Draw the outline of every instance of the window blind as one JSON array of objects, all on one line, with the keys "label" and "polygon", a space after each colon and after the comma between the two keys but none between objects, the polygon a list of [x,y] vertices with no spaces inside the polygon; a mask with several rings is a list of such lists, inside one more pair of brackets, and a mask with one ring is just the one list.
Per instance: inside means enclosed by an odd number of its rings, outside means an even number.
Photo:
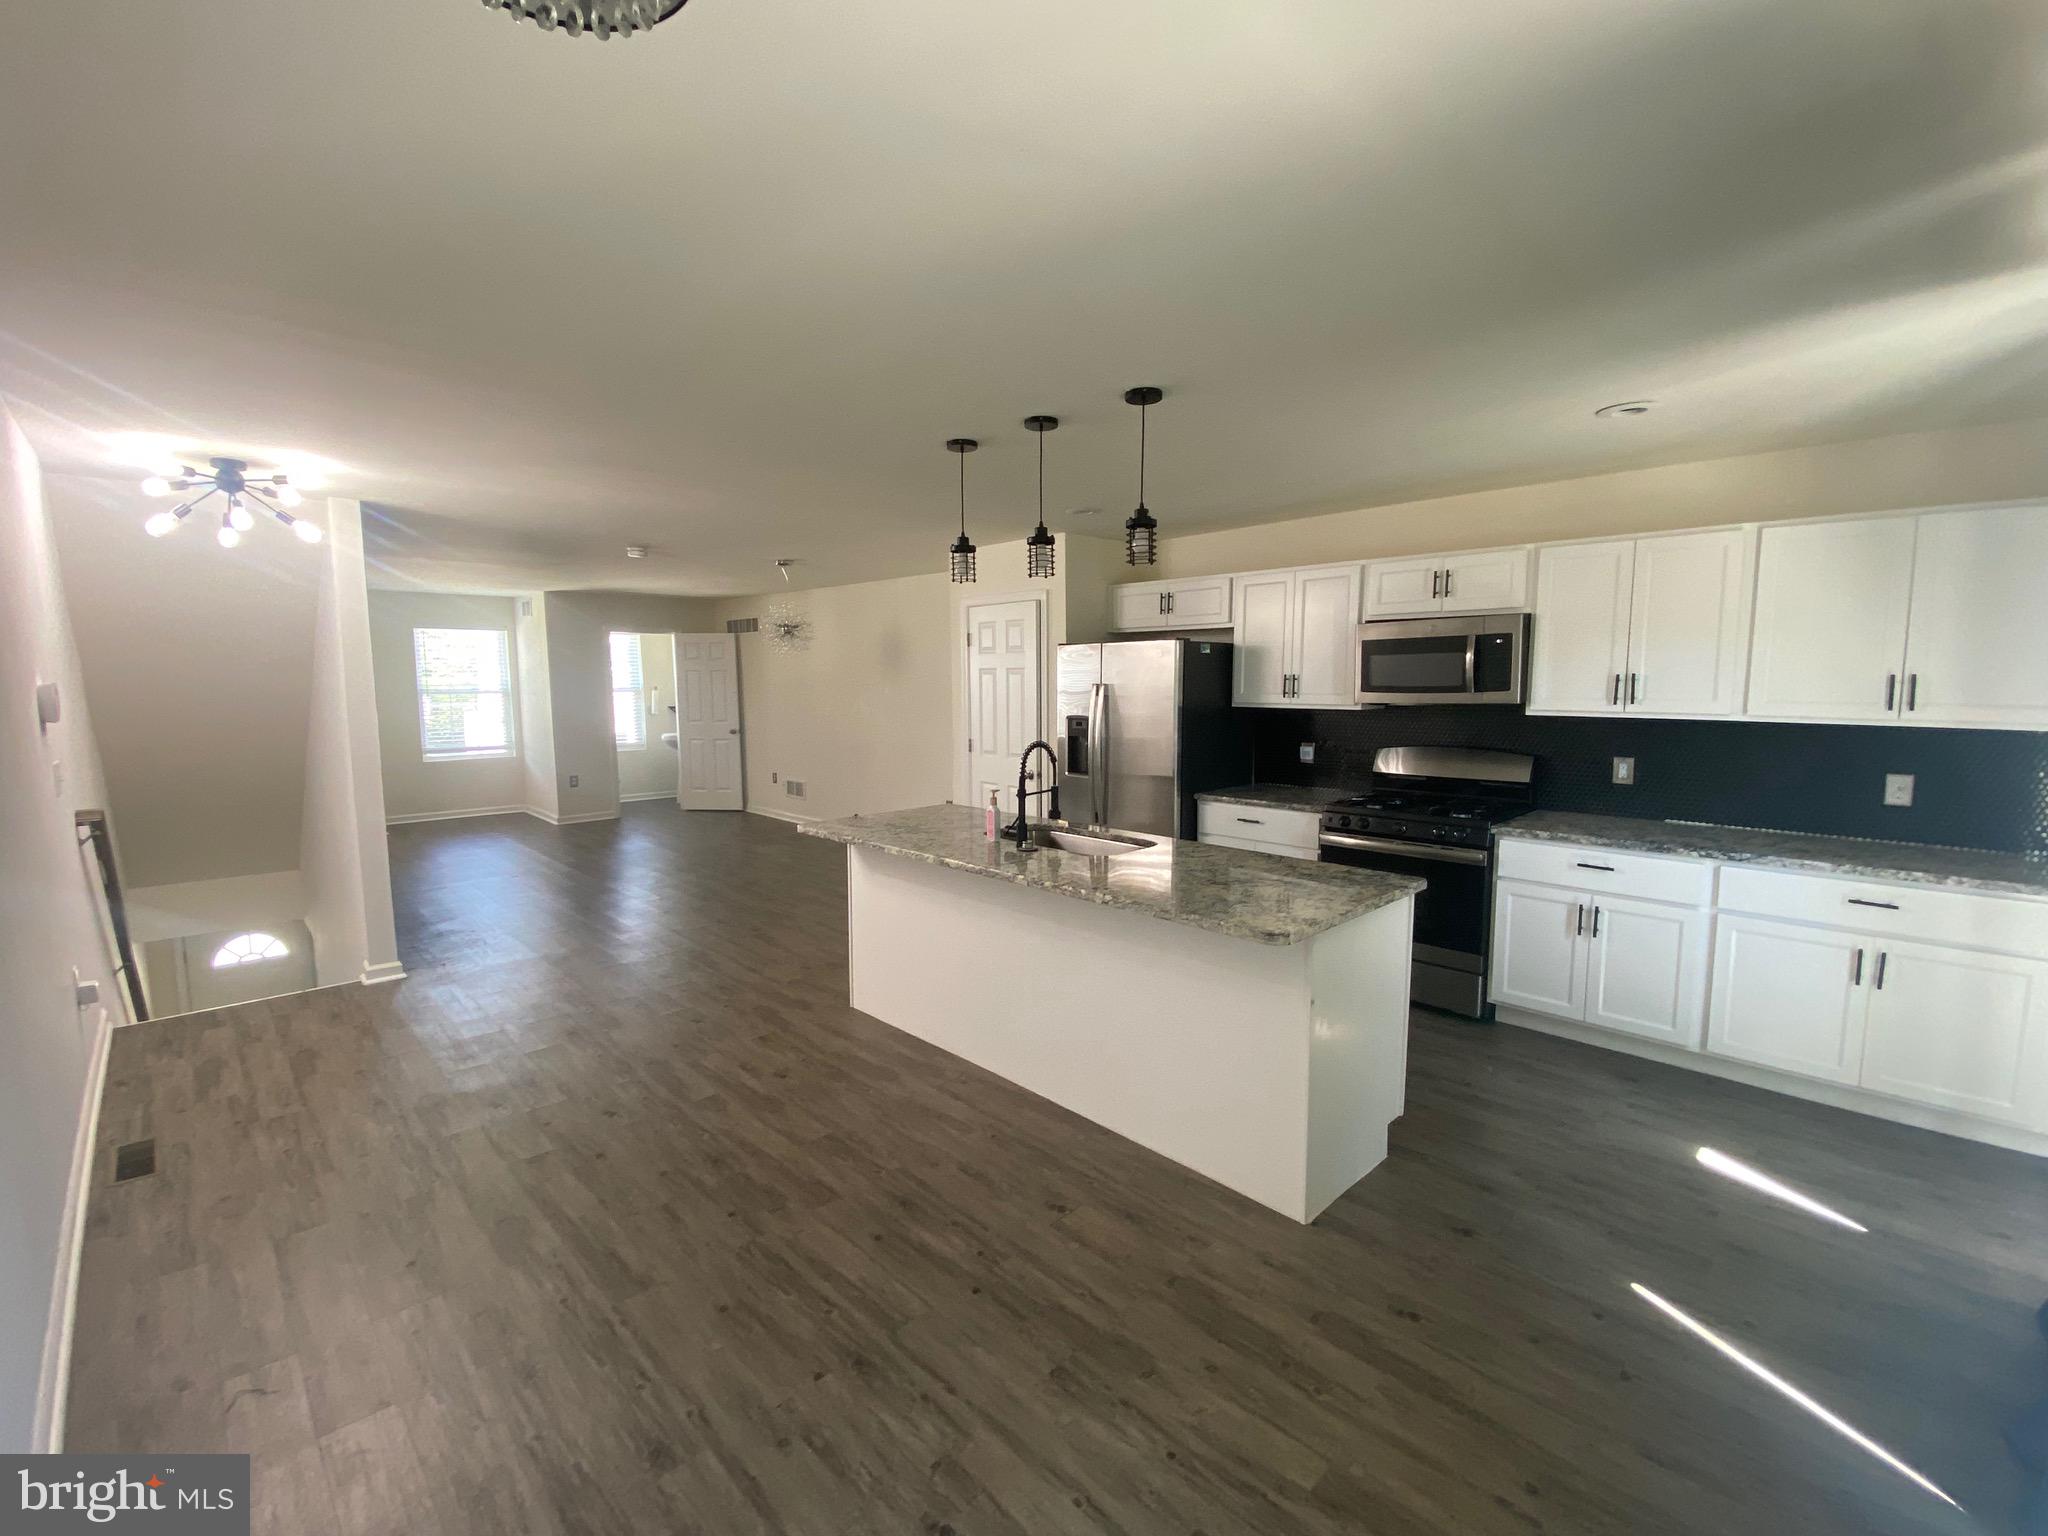
[{"label": "window blind", "polygon": [[419,701],[422,749],[428,760],[507,755],[512,751],[509,651],[509,634],[506,630],[433,628],[414,630],[416,682]]},{"label": "window blind", "polygon": [[644,682],[640,636],[632,633],[611,633],[610,638],[613,720],[616,746],[620,748],[640,748],[646,745],[646,714],[643,706]]}]

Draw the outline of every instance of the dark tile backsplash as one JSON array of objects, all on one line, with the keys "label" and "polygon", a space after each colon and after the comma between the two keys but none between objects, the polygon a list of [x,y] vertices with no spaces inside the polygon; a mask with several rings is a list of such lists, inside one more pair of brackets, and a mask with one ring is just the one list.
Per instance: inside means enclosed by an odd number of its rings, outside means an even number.
[{"label": "dark tile backsplash", "polygon": [[[1547,809],[1698,821],[2048,855],[2048,733],[1530,716],[1518,708],[1446,706],[1336,711],[1255,711],[1257,778],[1269,782],[1347,786],[1366,782],[1377,747],[1395,745],[1453,745],[1523,752],[1536,757],[1535,801]],[[1885,773],[1915,774],[1915,805],[1891,809],[1880,804]],[[1611,757],[1635,757],[1637,784],[1619,787],[1611,782]],[[1317,743],[1316,763],[1300,764],[1297,749],[1304,740]]]}]

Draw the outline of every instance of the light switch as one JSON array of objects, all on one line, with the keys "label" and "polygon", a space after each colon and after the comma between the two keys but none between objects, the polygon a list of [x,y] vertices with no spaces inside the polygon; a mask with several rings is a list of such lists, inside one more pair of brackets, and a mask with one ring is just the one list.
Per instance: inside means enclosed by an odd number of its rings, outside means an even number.
[{"label": "light switch", "polygon": [[1915,775],[1893,773],[1884,776],[1883,804],[1888,807],[1910,807],[1914,804]]},{"label": "light switch", "polygon": [[1298,749],[1300,762],[1304,764],[1313,764],[1315,760],[1315,742],[1301,742]]},{"label": "light switch", "polygon": [[1633,757],[1615,756],[1612,760],[1612,783],[1619,785],[1634,785],[1636,781],[1635,772],[1635,761]]}]

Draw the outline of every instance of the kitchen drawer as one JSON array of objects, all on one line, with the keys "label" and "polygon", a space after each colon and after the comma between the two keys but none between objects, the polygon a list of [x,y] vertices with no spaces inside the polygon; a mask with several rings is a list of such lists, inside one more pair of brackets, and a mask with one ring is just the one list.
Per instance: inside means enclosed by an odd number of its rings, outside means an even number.
[{"label": "kitchen drawer", "polygon": [[1868,935],[1914,939],[2048,959],[2048,904],[1963,891],[1730,865],[1722,871],[1720,909],[1855,930]]},{"label": "kitchen drawer", "polygon": [[1715,866],[1711,861],[1626,853],[1608,849],[1516,839],[1504,833],[1499,842],[1497,869],[1499,876],[1601,893],[1700,907],[1712,905]]},{"label": "kitchen drawer", "polygon": [[1256,841],[1220,833],[1204,832],[1198,840],[1204,844],[1301,860],[1319,860],[1319,849]]},{"label": "kitchen drawer", "polygon": [[1317,853],[1321,814],[1316,812],[1284,810],[1206,801],[1198,803],[1198,835],[1207,842],[1212,832],[1230,838]]}]

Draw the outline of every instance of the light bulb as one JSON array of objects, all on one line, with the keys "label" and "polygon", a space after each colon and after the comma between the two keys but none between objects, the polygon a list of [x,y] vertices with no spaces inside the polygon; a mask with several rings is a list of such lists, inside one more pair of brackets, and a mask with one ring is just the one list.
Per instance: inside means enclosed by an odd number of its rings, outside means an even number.
[{"label": "light bulb", "polygon": [[236,532],[246,532],[254,526],[253,516],[243,504],[236,502],[227,515],[228,522]]},{"label": "light bulb", "polygon": [[295,508],[303,504],[304,496],[295,488],[287,484],[279,487],[274,493],[275,501],[287,508]]},{"label": "light bulb", "polygon": [[231,523],[224,521],[217,534],[217,540],[221,547],[231,549],[238,545],[241,539],[241,534]]},{"label": "light bulb", "polygon": [[143,526],[146,533],[151,537],[160,538],[174,531],[179,523],[179,519],[173,512],[166,510],[157,513],[148,518]]},{"label": "light bulb", "polygon": [[173,491],[169,480],[160,476],[152,476],[143,480],[140,487],[144,495],[156,498],[166,497]]},{"label": "light bulb", "polygon": [[318,544],[323,538],[322,530],[316,525],[306,520],[301,519],[294,522],[293,531],[297,537],[307,544]]}]

